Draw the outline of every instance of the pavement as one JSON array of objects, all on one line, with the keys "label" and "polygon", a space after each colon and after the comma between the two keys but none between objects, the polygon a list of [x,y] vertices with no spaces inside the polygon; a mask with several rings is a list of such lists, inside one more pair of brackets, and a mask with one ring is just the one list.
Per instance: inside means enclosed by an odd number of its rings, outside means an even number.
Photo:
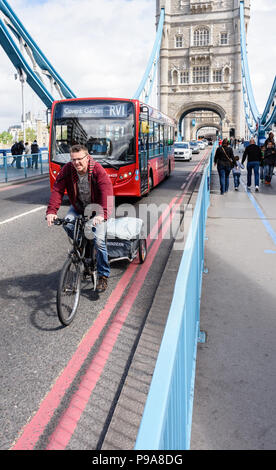
[{"label": "pavement", "polygon": [[[258,193],[246,191],[246,170],[243,171],[239,191],[234,191],[232,174],[230,178],[230,191],[225,195],[220,195],[217,171],[214,167],[212,174],[211,197],[206,229],[205,266],[208,270],[203,279],[201,302],[201,319],[200,330],[206,332],[206,343],[198,345],[191,443],[190,450],[268,450],[276,448],[276,404],[275,397],[276,375],[275,309],[276,239],[276,175],[270,188],[262,185]],[[134,447],[165,325],[180,261],[178,251],[172,250],[126,378],[114,413],[103,442],[102,449],[109,450],[130,449]]]},{"label": "pavement", "polygon": [[250,192],[246,192],[246,169],[242,173],[242,184],[237,192],[233,190],[233,179],[231,175],[230,191],[222,197],[219,192],[219,182],[216,170],[214,169],[211,190],[211,198],[206,229],[205,264],[208,270],[203,279],[201,303],[201,329],[207,333],[207,341],[198,347],[191,445],[191,450],[271,450],[276,448],[276,402],[275,398],[276,378],[276,348],[275,335],[276,317],[275,313],[276,295],[275,288],[276,266],[276,175],[270,187],[260,184],[260,191],[256,193],[253,186]]},{"label": "pavement", "polygon": [[22,169],[17,169],[14,162],[14,166],[11,166],[12,157],[8,157],[7,173],[5,173],[5,169],[0,155],[0,184],[8,184],[19,183],[22,181],[24,181],[39,177],[43,175],[49,175],[49,166],[48,161],[44,158],[41,166],[40,162],[38,165],[38,169],[32,168],[28,168],[26,164],[24,169],[23,162],[22,158]]}]

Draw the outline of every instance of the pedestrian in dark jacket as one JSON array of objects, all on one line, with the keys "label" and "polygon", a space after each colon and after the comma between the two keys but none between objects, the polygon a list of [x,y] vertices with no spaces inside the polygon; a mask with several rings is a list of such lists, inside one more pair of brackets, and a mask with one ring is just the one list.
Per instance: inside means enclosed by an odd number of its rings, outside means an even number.
[{"label": "pedestrian in dark jacket", "polygon": [[269,132],[268,138],[266,140],[264,144],[265,148],[267,148],[269,142],[272,142],[274,148],[275,146],[274,134],[271,132]]},{"label": "pedestrian in dark jacket", "polygon": [[21,163],[22,159],[22,157],[25,147],[23,141],[21,140],[17,145],[16,152],[17,150],[16,163],[16,168],[18,169],[22,169]]},{"label": "pedestrian in dark jacket", "polygon": [[232,148],[229,145],[228,139],[223,139],[221,147],[218,147],[214,159],[214,164],[217,164],[217,168],[220,180],[220,189],[221,195],[228,192],[229,184],[229,177],[231,170],[236,164]]},{"label": "pedestrian in dark jacket", "polygon": [[254,138],[251,138],[249,144],[245,149],[242,159],[242,165],[246,159],[247,157],[247,188],[249,191],[251,186],[252,170],[254,171],[255,185],[255,190],[258,191],[259,189],[259,172],[260,164],[262,157],[262,153],[260,148],[255,142]]},{"label": "pedestrian in dark jacket", "polygon": [[107,281],[110,274],[110,269],[109,265],[105,239],[106,227],[106,220],[110,217],[113,207],[113,187],[109,177],[103,167],[90,156],[87,148],[82,145],[78,144],[71,147],[70,153],[71,161],[63,166],[59,173],[55,182],[46,213],[48,226],[52,225],[57,217],[57,212],[61,204],[65,191],[67,192],[71,205],[66,218],[72,222],[64,227],[71,238],[73,237],[74,227],[74,221],[77,215],[87,213],[89,206],[93,205],[93,212],[96,208],[96,213],[93,217],[93,224],[92,231],[94,232],[97,255],[97,269],[99,277],[97,288],[98,293],[106,290],[107,286]]},{"label": "pedestrian in dark jacket", "polygon": [[265,184],[270,185],[273,173],[274,166],[276,165],[276,150],[271,141],[269,141],[267,145],[267,147],[264,153],[264,172]]},{"label": "pedestrian in dark jacket", "polygon": [[34,141],[31,145],[32,163],[32,168],[35,167],[35,169],[38,169],[38,155],[40,151],[40,149],[38,145],[36,140],[34,140]]},{"label": "pedestrian in dark jacket", "polygon": [[12,161],[11,165],[13,168],[13,165],[16,161],[17,151],[18,143],[19,142],[15,141],[11,148],[11,153],[13,157],[13,161]]}]

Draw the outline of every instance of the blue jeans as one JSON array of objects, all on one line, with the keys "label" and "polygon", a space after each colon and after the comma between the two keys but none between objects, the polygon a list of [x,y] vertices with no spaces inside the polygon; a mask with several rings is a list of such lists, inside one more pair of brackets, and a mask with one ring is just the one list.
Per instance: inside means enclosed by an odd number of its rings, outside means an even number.
[{"label": "blue jeans", "polygon": [[239,173],[235,173],[233,172],[234,183],[234,187],[237,188],[239,187],[240,183],[240,178],[241,174]]},{"label": "blue jeans", "polygon": [[254,170],[255,184],[255,186],[259,186],[259,162],[248,162],[247,165],[247,186],[250,187],[251,185],[252,170]]},{"label": "blue jeans", "polygon": [[[103,222],[92,228],[94,235],[93,241],[95,242],[96,246],[96,251],[97,267],[98,275],[101,276],[109,277],[110,273],[110,268],[108,260],[108,256],[105,238],[106,232],[106,222]],[[74,219],[80,214],[73,208],[75,207],[71,206],[65,218],[69,219],[73,223],[63,226],[69,237],[73,239],[74,231]]]},{"label": "blue jeans", "polygon": [[229,166],[223,166],[219,165],[217,169],[219,174],[220,182],[220,188],[221,194],[223,194],[228,191],[229,185],[229,176],[231,169]]},{"label": "blue jeans", "polygon": [[271,182],[272,176],[273,175],[274,165],[265,165],[264,168],[264,178],[266,182]]}]

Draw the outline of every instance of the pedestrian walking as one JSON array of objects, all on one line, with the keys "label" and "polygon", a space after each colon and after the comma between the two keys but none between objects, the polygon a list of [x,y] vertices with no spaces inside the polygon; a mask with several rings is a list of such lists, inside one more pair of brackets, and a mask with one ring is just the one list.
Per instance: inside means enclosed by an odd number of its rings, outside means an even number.
[{"label": "pedestrian walking", "polygon": [[231,170],[236,164],[232,148],[229,145],[228,139],[223,139],[221,147],[218,147],[214,159],[214,165],[218,165],[217,166],[220,182],[220,191],[221,195],[228,192],[229,184],[229,177]]},{"label": "pedestrian walking", "polygon": [[22,156],[25,148],[24,145],[23,141],[21,139],[17,145],[17,147],[16,166],[17,169],[22,169],[21,160],[22,162]]},{"label": "pedestrian walking", "polygon": [[235,156],[234,159],[235,157],[236,166],[233,167],[232,172],[234,180],[234,188],[237,192],[240,184],[241,168],[241,163],[239,160],[239,156]]},{"label": "pedestrian walking", "polygon": [[261,146],[261,155],[262,155],[260,163],[260,169],[259,167],[260,173],[260,180],[262,184],[264,181],[264,160],[265,146],[263,146],[265,145]]},{"label": "pedestrian walking", "polygon": [[32,168],[38,169],[38,155],[40,151],[40,149],[38,145],[36,140],[34,140],[34,141],[31,145],[32,163]]},{"label": "pedestrian walking", "polygon": [[11,153],[13,157],[13,161],[12,161],[11,165],[13,168],[13,166],[16,161],[17,151],[18,143],[19,142],[15,141],[11,148]]},{"label": "pedestrian walking", "polygon": [[264,153],[264,174],[265,184],[270,185],[273,173],[274,167],[276,164],[276,151],[272,141],[267,142],[267,147]]},{"label": "pedestrian walking", "polygon": [[259,169],[262,156],[260,147],[255,143],[255,139],[251,138],[249,142],[249,145],[245,148],[242,159],[242,163],[243,165],[245,161],[247,158],[247,189],[250,190],[251,186],[252,173],[252,169],[254,172],[255,186],[255,190],[258,191],[259,189]]},{"label": "pedestrian walking", "polygon": [[30,146],[28,142],[25,142],[25,155],[27,162],[27,168],[31,168],[31,156],[30,152],[31,152]]},{"label": "pedestrian walking", "polygon": [[275,147],[275,143],[274,136],[273,132],[269,132],[268,138],[266,140],[264,144],[265,148],[267,148],[269,142],[272,142],[274,149]]}]

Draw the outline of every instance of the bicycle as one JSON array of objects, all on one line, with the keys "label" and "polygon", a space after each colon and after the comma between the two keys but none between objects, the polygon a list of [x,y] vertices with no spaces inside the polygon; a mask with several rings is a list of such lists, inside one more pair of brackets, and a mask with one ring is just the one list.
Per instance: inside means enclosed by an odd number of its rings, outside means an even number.
[{"label": "bicycle", "polygon": [[[91,277],[93,291],[96,290],[97,282],[97,273],[96,250],[95,244],[93,240],[88,240],[85,235],[85,226],[90,218],[79,214],[74,221],[74,232],[73,239],[68,238],[72,244],[72,250],[68,253],[68,257],[63,266],[61,272],[57,292],[57,311],[60,322],[67,327],[73,320],[77,312],[80,298],[81,288],[81,278]],[[145,239],[139,236],[133,240],[127,240],[119,239],[122,245],[126,245],[122,253],[118,257],[118,252],[115,254],[109,253],[109,263],[125,259],[132,262],[138,255],[139,263],[144,263],[147,256],[147,244]],[[65,219],[58,218],[54,220],[54,225],[63,225],[72,224],[72,221]],[[113,241],[109,241],[106,237],[107,249],[111,247]],[[118,249],[118,239],[114,242]],[[87,247],[88,243],[91,246]]]},{"label": "bicycle", "polygon": [[[84,234],[84,230],[88,217],[80,215],[75,219],[74,226],[74,235],[72,240],[69,238],[72,243],[72,249],[68,254],[68,258],[65,262],[61,271],[57,292],[57,311],[60,322],[65,326],[69,325],[75,317],[79,303],[81,290],[81,278],[91,276],[92,286],[93,290],[96,290],[97,280],[96,253],[95,244],[86,238]],[[66,219],[57,218],[54,222],[55,225],[66,225],[73,222]],[[90,256],[86,258],[88,242],[90,245]]]}]

